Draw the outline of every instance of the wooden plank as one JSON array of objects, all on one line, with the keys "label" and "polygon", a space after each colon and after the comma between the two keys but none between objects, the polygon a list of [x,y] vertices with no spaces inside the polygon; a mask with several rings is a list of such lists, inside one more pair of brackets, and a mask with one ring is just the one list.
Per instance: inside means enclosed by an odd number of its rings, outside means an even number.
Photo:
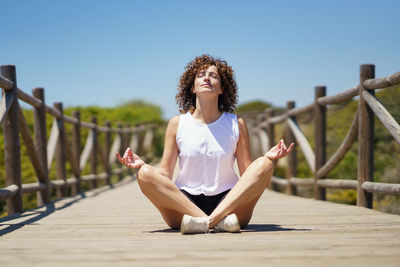
[{"label": "wooden plank", "polygon": [[336,179],[324,179],[322,180],[318,180],[317,182],[319,186],[326,188],[349,189],[352,189],[357,190],[357,184],[358,184],[357,180]]},{"label": "wooden plank", "polygon": [[299,186],[314,186],[314,178],[303,178],[291,177],[290,179],[289,177],[289,182],[294,185]]},{"label": "wooden plank", "polygon": [[117,156],[116,158],[116,153],[119,152],[121,145],[121,140],[120,135],[116,135],[113,142],[110,152],[109,157],[109,165],[111,165],[116,162]]},{"label": "wooden plank", "polygon": [[281,115],[270,118],[268,118],[267,122],[273,124],[275,124],[283,122],[288,118],[288,116],[285,112],[284,114],[281,114]]},{"label": "wooden plank", "polygon": [[346,154],[350,149],[357,138],[358,134],[358,110],[357,110],[349,130],[344,140],[341,144],[338,149],[324,165],[317,171],[317,175],[320,177],[326,176],[333,168],[339,164]]},{"label": "wooden plank", "polygon": [[[3,230],[9,232],[1,237],[0,247],[2,266],[22,266],[39,265],[44,267],[53,266],[109,266],[111,261],[114,266],[136,265],[141,266],[185,266],[208,265],[252,266],[397,266],[400,261],[400,216],[388,214],[358,207],[289,196],[275,192],[267,191],[261,196],[248,227],[242,230],[240,234],[220,233],[182,236],[180,232],[167,227],[159,213],[142,193],[137,182],[129,182],[125,180],[125,184],[118,185],[109,190],[109,185],[86,193],[84,197],[80,195],[55,202],[53,206],[44,207],[27,212],[16,218],[10,218],[3,223]],[[39,253],[37,248],[46,248],[46,253]]]},{"label": "wooden plank", "polygon": [[64,121],[67,122],[71,123],[75,125],[80,123],[80,121],[73,117],[68,116],[64,115]]},{"label": "wooden plank", "polygon": [[36,108],[41,106],[42,105],[42,101],[39,99],[26,93],[22,90],[21,89],[17,89],[18,94],[18,98],[31,105]]},{"label": "wooden plank", "polygon": [[49,171],[51,169],[51,165],[53,161],[55,153],[58,140],[59,133],[58,124],[57,126],[57,121],[54,117],[51,130],[49,140],[47,144],[47,167]]},{"label": "wooden plank", "polygon": [[314,107],[314,103],[312,103],[305,106],[297,108],[294,108],[288,111],[288,116],[297,116],[301,114],[313,111]]},{"label": "wooden plank", "polygon": [[287,121],[286,121],[294,135],[298,144],[302,150],[304,154],[306,161],[310,167],[311,171],[315,172],[315,156],[311,146],[299,127],[298,126],[292,119],[288,118]]},{"label": "wooden plank", "polygon": [[44,184],[46,183],[37,182],[36,183],[22,184],[22,191],[25,195],[25,193],[30,193],[39,192],[48,188],[48,185]]},{"label": "wooden plank", "polygon": [[4,91],[3,94],[0,104],[0,124],[2,124],[3,120],[5,117],[11,105],[11,104],[15,101],[13,100],[17,98],[13,95],[15,94],[4,94]]},{"label": "wooden plank", "polygon": [[388,195],[400,195],[400,184],[379,183],[373,182],[368,182],[370,181],[362,183],[362,187],[363,189],[371,193],[376,193]]},{"label": "wooden plank", "polygon": [[365,101],[373,111],[385,127],[391,134],[398,143],[400,144],[400,126],[396,121],[381,103],[373,96],[368,92],[367,91],[363,91],[363,96]]},{"label": "wooden plank", "polygon": [[346,100],[351,99],[356,96],[357,96],[359,92],[358,93],[359,88],[357,87],[352,87],[354,88],[347,89],[347,90],[332,96],[326,96],[318,98],[317,102],[321,105],[336,104]]},{"label": "wooden plank", "polygon": [[[58,102],[54,103],[54,108],[60,112],[61,114],[60,118],[57,118],[57,124],[59,128],[58,142],[57,142],[55,159],[56,161],[56,178],[64,181],[65,182],[67,177],[66,170],[66,136],[63,117],[63,106],[61,102]],[[65,186],[61,188],[60,192],[62,197],[64,197],[68,195],[68,187],[66,183]]]},{"label": "wooden plank", "polygon": [[286,179],[273,176],[271,178],[271,182],[272,182],[278,185],[285,187],[288,185],[289,181]]},{"label": "wooden plank", "polygon": [[139,146],[139,134],[137,133],[133,133],[130,141],[130,147],[133,152],[139,151],[138,150]]},{"label": "wooden plank", "polygon": [[386,77],[375,79],[368,79],[363,82],[364,87],[371,90],[374,89],[384,88],[392,86],[398,84],[400,84],[400,72],[396,72],[396,73]]},{"label": "wooden plank", "polygon": [[25,144],[28,154],[35,172],[39,181],[41,181],[46,180],[47,174],[45,170],[43,169],[45,168],[40,160],[40,155],[36,152],[34,143],[28,126],[25,120],[25,118],[21,109],[17,101],[18,116],[21,135]]},{"label": "wooden plank", "polygon": [[80,171],[82,171],[85,167],[88,160],[90,156],[90,153],[92,149],[93,143],[93,135],[92,130],[93,129],[89,130],[85,145],[82,153],[80,159]]},{"label": "wooden plank", "polygon": [[50,114],[51,115],[57,119],[61,118],[62,114],[61,112],[60,112],[56,109],[52,107],[50,107],[46,105],[45,110],[46,108],[46,113]]},{"label": "wooden plank", "polygon": [[0,188],[0,200],[5,200],[9,199],[14,196],[19,192],[19,187],[17,185],[13,184],[9,185],[5,188]]}]

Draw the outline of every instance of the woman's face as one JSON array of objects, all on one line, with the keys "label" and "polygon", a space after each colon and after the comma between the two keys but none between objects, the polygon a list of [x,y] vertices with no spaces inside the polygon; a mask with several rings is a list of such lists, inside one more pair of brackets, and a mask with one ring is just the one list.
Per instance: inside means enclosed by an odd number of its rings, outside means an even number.
[{"label": "woman's face", "polygon": [[212,65],[203,70],[200,70],[196,75],[194,83],[193,93],[195,94],[204,93],[222,94],[221,83],[220,75],[219,75],[217,66]]}]

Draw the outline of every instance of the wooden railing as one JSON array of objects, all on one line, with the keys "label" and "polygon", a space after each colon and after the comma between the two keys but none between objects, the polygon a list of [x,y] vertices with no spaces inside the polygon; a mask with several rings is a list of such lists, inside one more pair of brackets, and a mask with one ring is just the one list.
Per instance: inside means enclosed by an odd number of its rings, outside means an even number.
[{"label": "wooden railing", "polygon": [[[326,200],[326,188],[352,189],[357,190],[357,205],[365,207],[372,208],[373,193],[400,195],[400,184],[393,184],[373,182],[374,164],[374,116],[376,115],[395,140],[400,144],[400,125],[374,96],[374,89],[383,89],[400,83],[400,71],[381,79],[374,79],[375,73],[375,66],[370,64],[360,65],[360,81],[359,85],[333,96],[326,96],[326,86],[315,86],[315,101],[303,107],[295,108],[295,101],[289,101],[285,112],[276,117],[274,110],[269,109],[261,113],[244,114],[245,119],[249,126],[251,146],[254,156],[259,156],[266,152],[263,148],[269,148],[271,144],[275,144],[275,124],[284,123],[289,130],[285,137],[287,143],[294,142],[301,148],[307,163],[314,176],[313,178],[296,178],[297,162],[297,154],[295,150],[288,157],[288,164],[286,172],[287,180],[273,176],[270,185],[271,189],[276,184],[286,187],[286,191],[290,194],[297,194],[297,186],[309,186],[314,188],[314,198],[320,200]],[[339,103],[350,99],[359,95],[358,107],[348,133],[335,153],[328,160],[326,154],[327,147],[326,134],[326,127],[327,105]],[[358,165],[357,180],[333,179],[326,179],[331,170],[339,164],[356,140],[358,140]],[[296,117],[301,114],[313,112],[315,150],[313,150],[296,122]]]},{"label": "wooden railing", "polygon": [[[3,93],[0,105],[0,121],[3,125],[5,160],[5,170],[6,188],[0,188],[0,200],[7,200],[7,211],[9,215],[15,213],[23,211],[22,194],[26,193],[37,192],[37,205],[45,204],[50,202],[51,189],[55,189],[59,198],[81,193],[81,182],[88,182],[91,189],[98,186],[98,181],[105,180],[107,184],[111,185],[111,175],[118,175],[120,180],[127,174],[131,174],[127,167],[120,168],[120,164],[115,164],[117,150],[122,154],[122,149],[129,145],[144,155],[151,150],[154,129],[156,125],[152,124],[123,128],[121,123],[117,124],[118,128],[111,128],[111,123],[106,121],[106,126],[98,126],[96,117],[92,117],[91,122],[80,121],[80,111],[73,112],[73,117],[64,115],[62,102],[54,103],[54,107],[50,107],[45,104],[44,88],[33,88],[33,95],[29,95],[17,87],[16,73],[15,66],[11,65],[1,66],[0,85]],[[24,143],[37,177],[37,183],[23,184],[21,176],[20,134]],[[18,99],[30,104],[33,108],[34,118],[34,138],[32,135],[23,115]],[[53,117],[53,123],[48,141],[47,142],[46,113]],[[89,129],[85,145],[81,148],[81,127]],[[65,123],[72,123],[72,143],[68,141]],[[56,179],[50,179],[49,173],[55,157]],[[67,160],[71,166],[73,177],[67,178],[66,164]],[[80,175],[90,160],[90,174]],[[99,139],[100,134],[104,135],[104,143],[100,146]],[[97,173],[101,163],[105,173]]]}]

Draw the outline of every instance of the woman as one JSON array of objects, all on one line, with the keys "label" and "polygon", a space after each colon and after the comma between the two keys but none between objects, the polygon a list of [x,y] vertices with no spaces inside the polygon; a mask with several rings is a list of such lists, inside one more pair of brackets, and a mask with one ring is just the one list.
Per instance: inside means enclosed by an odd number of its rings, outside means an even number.
[{"label": "woman", "polygon": [[[172,228],[180,228],[182,234],[195,233],[204,233],[210,230],[219,231],[237,232],[248,225],[257,202],[267,185],[272,175],[274,167],[273,161],[285,156],[291,151],[293,144],[287,149],[282,140],[263,156],[258,158],[252,162],[250,154],[248,133],[244,120],[233,114],[237,100],[237,87],[232,69],[226,62],[207,55],[203,55],[196,58],[186,66],[185,71],[181,76],[176,98],[180,108],[181,115],[173,117],[169,122],[166,131],[164,152],[159,168],[153,167],[145,163],[128,148],[122,158],[117,154],[119,161],[131,168],[138,168],[138,182],[142,191],[157,208],[165,221]],[[174,184],[172,180],[174,168],[178,157],[181,171]],[[239,179],[233,169],[233,163],[236,158],[241,179]]]}]

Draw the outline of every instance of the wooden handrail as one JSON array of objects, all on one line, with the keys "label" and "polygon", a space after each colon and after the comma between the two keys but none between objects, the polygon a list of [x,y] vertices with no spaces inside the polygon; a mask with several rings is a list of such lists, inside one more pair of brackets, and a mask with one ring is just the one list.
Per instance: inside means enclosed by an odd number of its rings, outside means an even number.
[{"label": "wooden handrail", "polygon": [[371,90],[376,89],[389,87],[400,83],[400,72],[397,72],[393,74],[382,78],[374,79],[368,79],[363,82],[364,87],[367,89]]},{"label": "wooden handrail", "polygon": [[[91,187],[97,187],[97,181],[106,180],[107,184],[111,184],[110,175],[118,175],[120,181],[126,175],[131,173],[130,169],[124,167],[116,169],[114,164],[116,160],[115,153],[123,149],[122,145],[130,145],[122,141],[122,135],[139,135],[145,132],[145,141],[136,142],[135,147],[144,151],[144,157],[152,147],[153,132],[157,126],[156,124],[148,124],[135,127],[125,127],[111,128],[111,124],[106,122],[106,126],[97,126],[97,120],[94,116],[91,122],[80,121],[80,113],[75,112],[72,117],[64,115],[62,103],[56,103],[51,107],[45,104],[43,88],[35,88],[32,95],[26,93],[17,87],[15,67],[11,65],[1,66],[0,85],[5,91],[0,103],[0,116],[3,127],[6,158],[8,159],[5,170],[6,174],[6,188],[0,188],[0,199],[7,200],[7,213],[23,212],[22,201],[22,194],[37,192],[37,204],[42,205],[50,202],[50,190],[55,189],[58,197],[68,196],[70,192],[74,194],[81,192],[81,182],[88,182]],[[37,178],[35,183],[22,184],[21,177],[20,144],[20,135],[23,140]],[[34,139],[27,124],[23,113],[19,105],[19,100],[30,104],[34,109]],[[89,136],[84,150],[81,156],[80,145],[81,128],[89,128]],[[49,138],[47,141],[46,122],[46,113],[51,115],[54,119]],[[72,130],[73,140],[72,145],[68,143],[65,122],[73,125]],[[49,180],[48,175],[54,158],[56,162],[56,180]],[[69,161],[72,168],[73,177],[67,178],[66,161]],[[106,138],[105,148],[99,144],[98,135],[103,133]],[[90,174],[80,175],[87,161],[90,166]],[[99,165],[103,165],[105,173],[97,173]],[[116,133],[114,140],[114,145],[111,149],[112,133]],[[96,161],[99,153],[101,158],[100,162]]]},{"label": "wooden handrail", "polygon": [[[320,108],[327,105],[336,104],[351,99],[356,96],[360,96],[364,110],[361,116],[358,106],[348,132],[336,152],[318,168],[315,168],[315,179],[290,177],[285,179],[274,176],[271,179],[270,188],[274,188],[275,184],[286,188],[288,193],[292,194],[296,191],[295,186],[314,186],[314,190],[323,190],[327,188],[348,189],[358,190],[358,205],[366,207],[372,207],[372,193],[400,195],[400,184],[375,183],[370,180],[373,167],[373,159],[371,162],[371,155],[373,155],[373,139],[364,135],[373,131],[373,115],[374,113],[399,144],[400,142],[400,125],[379,101],[373,96],[373,90],[379,88],[383,89],[391,86],[400,84],[400,72],[378,79],[373,78],[374,69],[374,65],[362,65],[360,71],[361,75],[360,84],[352,88],[331,96],[320,96],[316,97],[315,102],[302,107],[289,109],[275,117],[272,109],[261,112],[267,116],[267,120],[253,127],[265,129],[271,144],[275,143],[275,134],[274,125],[285,122],[294,134],[297,142],[302,149],[307,162],[311,170],[313,170],[310,158],[311,153],[304,152],[304,147],[310,145],[297,126],[291,118],[306,113],[314,111],[314,122],[316,114],[316,105]],[[319,179],[326,177],[333,168],[338,165],[360,135],[363,140],[363,147],[359,153],[359,162],[363,162],[358,167],[359,172],[358,180],[328,179]],[[259,113],[254,112],[251,114],[247,114],[244,118],[255,118]],[[322,191],[314,195],[317,199],[325,198]],[[366,107],[369,109],[368,117],[369,123],[365,121]],[[326,145],[317,143],[316,146],[325,149]],[[314,158],[318,159],[322,156],[316,153]],[[252,138],[258,138],[258,135],[250,136]],[[255,133],[251,128],[249,133]],[[321,124],[317,122],[315,128]],[[360,117],[364,120],[360,123]],[[360,139],[358,143],[360,145]]]}]

